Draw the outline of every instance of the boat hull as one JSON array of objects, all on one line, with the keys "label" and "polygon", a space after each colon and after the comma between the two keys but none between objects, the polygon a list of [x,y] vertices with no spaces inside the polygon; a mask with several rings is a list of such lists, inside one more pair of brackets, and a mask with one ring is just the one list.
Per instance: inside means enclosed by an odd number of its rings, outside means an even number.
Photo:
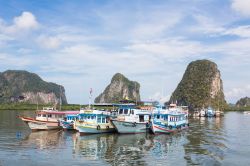
[{"label": "boat hull", "polygon": [[74,130],[74,123],[65,121],[61,121],[60,124],[61,127],[65,130]]},{"label": "boat hull", "polygon": [[77,126],[76,128],[80,134],[80,135],[91,134],[95,134],[108,133],[115,132],[115,128],[105,128],[107,127],[103,128],[98,128],[97,126],[95,127],[94,127],[90,126],[92,127],[86,126]]},{"label": "boat hull", "polygon": [[112,122],[116,129],[118,133],[126,134],[135,133],[145,133],[147,130],[147,123],[138,123],[128,122],[122,121],[112,120]]},{"label": "boat hull", "polygon": [[60,129],[61,127],[59,123],[58,122],[44,121],[37,120],[32,118],[24,117],[20,117],[21,119],[22,120],[27,124],[32,131],[45,130],[49,130]]},{"label": "boat hull", "polygon": [[183,125],[175,127],[172,127],[170,128],[164,125],[161,125],[152,123],[151,125],[151,129],[154,134],[159,133],[166,133],[166,134],[178,131],[185,129],[189,128],[188,127],[188,125],[183,126],[185,125]]}]

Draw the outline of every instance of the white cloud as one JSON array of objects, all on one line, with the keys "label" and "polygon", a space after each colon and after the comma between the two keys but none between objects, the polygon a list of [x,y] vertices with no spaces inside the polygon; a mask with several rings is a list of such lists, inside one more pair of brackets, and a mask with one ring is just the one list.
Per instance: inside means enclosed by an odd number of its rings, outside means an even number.
[{"label": "white cloud", "polygon": [[23,68],[31,64],[32,62],[33,61],[29,58],[25,57],[26,58],[19,56],[14,56],[9,54],[1,53],[0,54],[0,63],[1,67],[4,67],[10,69],[8,68],[12,69],[19,68]]},{"label": "white cloud", "polygon": [[59,39],[57,36],[50,36],[42,35],[38,37],[37,40],[38,45],[43,48],[50,49],[54,49],[59,47],[61,43],[60,37]]},{"label": "white cloud", "polygon": [[233,88],[230,90],[226,92],[225,91],[225,96],[227,99],[231,99],[231,101],[234,100],[235,102],[241,98],[247,96],[249,97],[250,93],[250,84],[247,85],[239,87]]},{"label": "white cloud", "polygon": [[156,101],[154,100],[161,102],[159,103],[163,104],[168,101],[169,101],[170,97],[170,95],[163,96],[165,95],[161,94],[163,93],[158,92],[154,93],[151,97],[150,95],[149,100]]},{"label": "white cloud", "polygon": [[10,34],[23,33],[28,31],[33,30],[39,27],[39,23],[37,22],[36,17],[31,13],[26,11],[21,14],[21,15],[14,18],[13,20],[13,24],[9,26],[2,20],[1,22],[0,20],[0,29],[3,33]]},{"label": "white cloud", "polygon": [[232,6],[231,4],[232,9],[236,11],[245,16],[248,16],[249,18],[250,14],[250,0],[232,0]]},{"label": "white cloud", "polygon": [[248,37],[249,39],[250,35],[250,25],[245,25],[247,26],[239,26],[235,28],[231,28],[226,30],[221,34],[225,35],[234,35],[245,38]]},{"label": "white cloud", "polygon": [[167,58],[170,60],[178,60],[178,59],[192,56],[193,57],[205,52],[206,51],[200,43],[198,42],[187,40],[180,38],[167,38],[169,39],[155,41],[143,42],[137,42],[130,44],[132,45],[127,46],[127,49],[137,55],[139,54],[143,54],[151,56],[158,56],[161,58]]},{"label": "white cloud", "polygon": [[132,37],[138,40],[138,39],[142,39],[157,38],[162,35],[163,35],[163,33],[172,28],[178,23],[180,22],[183,16],[179,13],[169,12],[153,12],[147,15],[143,15],[143,16],[138,18],[137,23],[136,23],[134,28],[132,28],[131,33]]},{"label": "white cloud", "polygon": [[192,32],[200,32],[204,34],[207,34],[213,36],[217,34],[220,34],[225,31],[225,28],[221,25],[219,23],[215,22],[215,20],[206,16],[202,15],[198,14],[200,15],[195,15],[193,16],[196,21],[197,21],[197,25],[194,25],[189,28],[189,31]]}]

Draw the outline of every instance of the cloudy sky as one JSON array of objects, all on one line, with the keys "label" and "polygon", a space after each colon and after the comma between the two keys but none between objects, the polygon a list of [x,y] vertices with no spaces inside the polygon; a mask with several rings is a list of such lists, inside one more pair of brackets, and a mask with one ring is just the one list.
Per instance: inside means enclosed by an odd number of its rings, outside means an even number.
[{"label": "cloudy sky", "polygon": [[23,1],[0,0],[0,72],[9,69],[21,69],[39,74],[44,80],[61,84],[65,87],[68,103],[88,103],[88,90],[93,87],[93,96],[95,97],[104,90],[113,75],[117,72],[121,72],[130,79],[138,81],[141,85],[141,97],[145,100],[155,99],[162,100],[167,100],[181,79],[188,63],[198,59],[208,59],[217,63],[222,76],[226,100],[233,103],[241,97],[250,96],[250,0],[141,0],[115,1],[75,0],[69,1],[49,0]]}]

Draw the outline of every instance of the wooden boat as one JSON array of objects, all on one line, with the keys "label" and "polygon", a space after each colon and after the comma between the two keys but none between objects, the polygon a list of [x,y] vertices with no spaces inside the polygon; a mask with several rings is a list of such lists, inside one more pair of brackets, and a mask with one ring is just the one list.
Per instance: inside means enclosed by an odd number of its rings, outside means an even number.
[{"label": "wooden boat", "polygon": [[80,112],[78,111],[59,111],[49,107],[46,107],[42,109],[44,110],[40,110],[36,112],[36,116],[35,118],[19,116],[19,118],[25,122],[29,126],[32,131],[41,130],[48,130],[57,129],[61,128],[60,124],[60,120],[68,114],[76,114]]},{"label": "wooden boat", "polygon": [[206,111],[206,116],[209,117],[215,117],[216,116],[216,112],[210,107],[208,107]]},{"label": "wooden boat", "polygon": [[[62,119],[64,120],[60,120],[60,127],[61,125],[63,129],[66,130],[74,130],[74,123],[77,119],[78,121],[78,114],[68,114],[70,115],[65,115],[67,116]],[[79,113],[78,111],[77,113]]]},{"label": "wooden boat", "polygon": [[107,133],[116,131],[113,125],[110,120],[111,114],[110,116],[110,112],[97,110],[91,109],[87,109],[85,110],[81,110],[79,116],[78,114],[78,118],[74,123],[74,129],[78,130],[80,134],[80,135],[89,134]]},{"label": "wooden boat", "polygon": [[143,133],[147,131],[148,128],[149,130],[149,121],[151,117],[151,112],[153,111],[146,109],[139,109],[132,105],[119,105],[118,113],[117,118],[111,120],[116,129],[118,133],[124,133],[128,134],[133,133]]},{"label": "wooden boat", "polygon": [[151,130],[154,134],[157,133],[169,133],[177,131],[188,128],[189,125],[188,122],[187,114],[183,112],[172,111],[166,110],[165,111],[161,110],[163,111],[154,112],[152,117],[151,124]]}]

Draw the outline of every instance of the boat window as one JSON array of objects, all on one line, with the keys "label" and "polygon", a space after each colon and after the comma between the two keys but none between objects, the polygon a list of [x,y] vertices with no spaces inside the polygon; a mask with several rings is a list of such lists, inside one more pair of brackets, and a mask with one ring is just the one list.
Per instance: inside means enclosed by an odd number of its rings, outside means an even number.
[{"label": "boat window", "polygon": [[40,114],[36,115],[39,117],[42,115]]},{"label": "boat window", "polygon": [[119,114],[123,114],[123,109],[120,109],[119,112]]},{"label": "boat window", "polygon": [[43,114],[43,117],[46,117],[46,114]]},{"label": "boat window", "polygon": [[134,114],[134,110],[131,109],[130,113],[131,111],[131,114]]},{"label": "boat window", "polygon": [[106,118],[103,117],[102,119],[102,123],[105,123],[106,119]]},{"label": "boat window", "polygon": [[87,116],[87,119],[90,119],[90,116]]},{"label": "boat window", "polygon": [[160,115],[156,115],[158,116],[155,118],[160,119]]},{"label": "boat window", "polygon": [[101,117],[98,117],[97,119],[97,123],[101,123]]},{"label": "boat window", "polygon": [[94,119],[94,116],[91,116],[91,119]]},{"label": "boat window", "polygon": [[124,109],[124,114],[128,114],[128,109]]},{"label": "boat window", "polygon": [[144,122],[144,115],[139,115],[139,122]]},{"label": "boat window", "polygon": [[52,117],[52,115],[50,114],[48,114],[48,117]]}]

